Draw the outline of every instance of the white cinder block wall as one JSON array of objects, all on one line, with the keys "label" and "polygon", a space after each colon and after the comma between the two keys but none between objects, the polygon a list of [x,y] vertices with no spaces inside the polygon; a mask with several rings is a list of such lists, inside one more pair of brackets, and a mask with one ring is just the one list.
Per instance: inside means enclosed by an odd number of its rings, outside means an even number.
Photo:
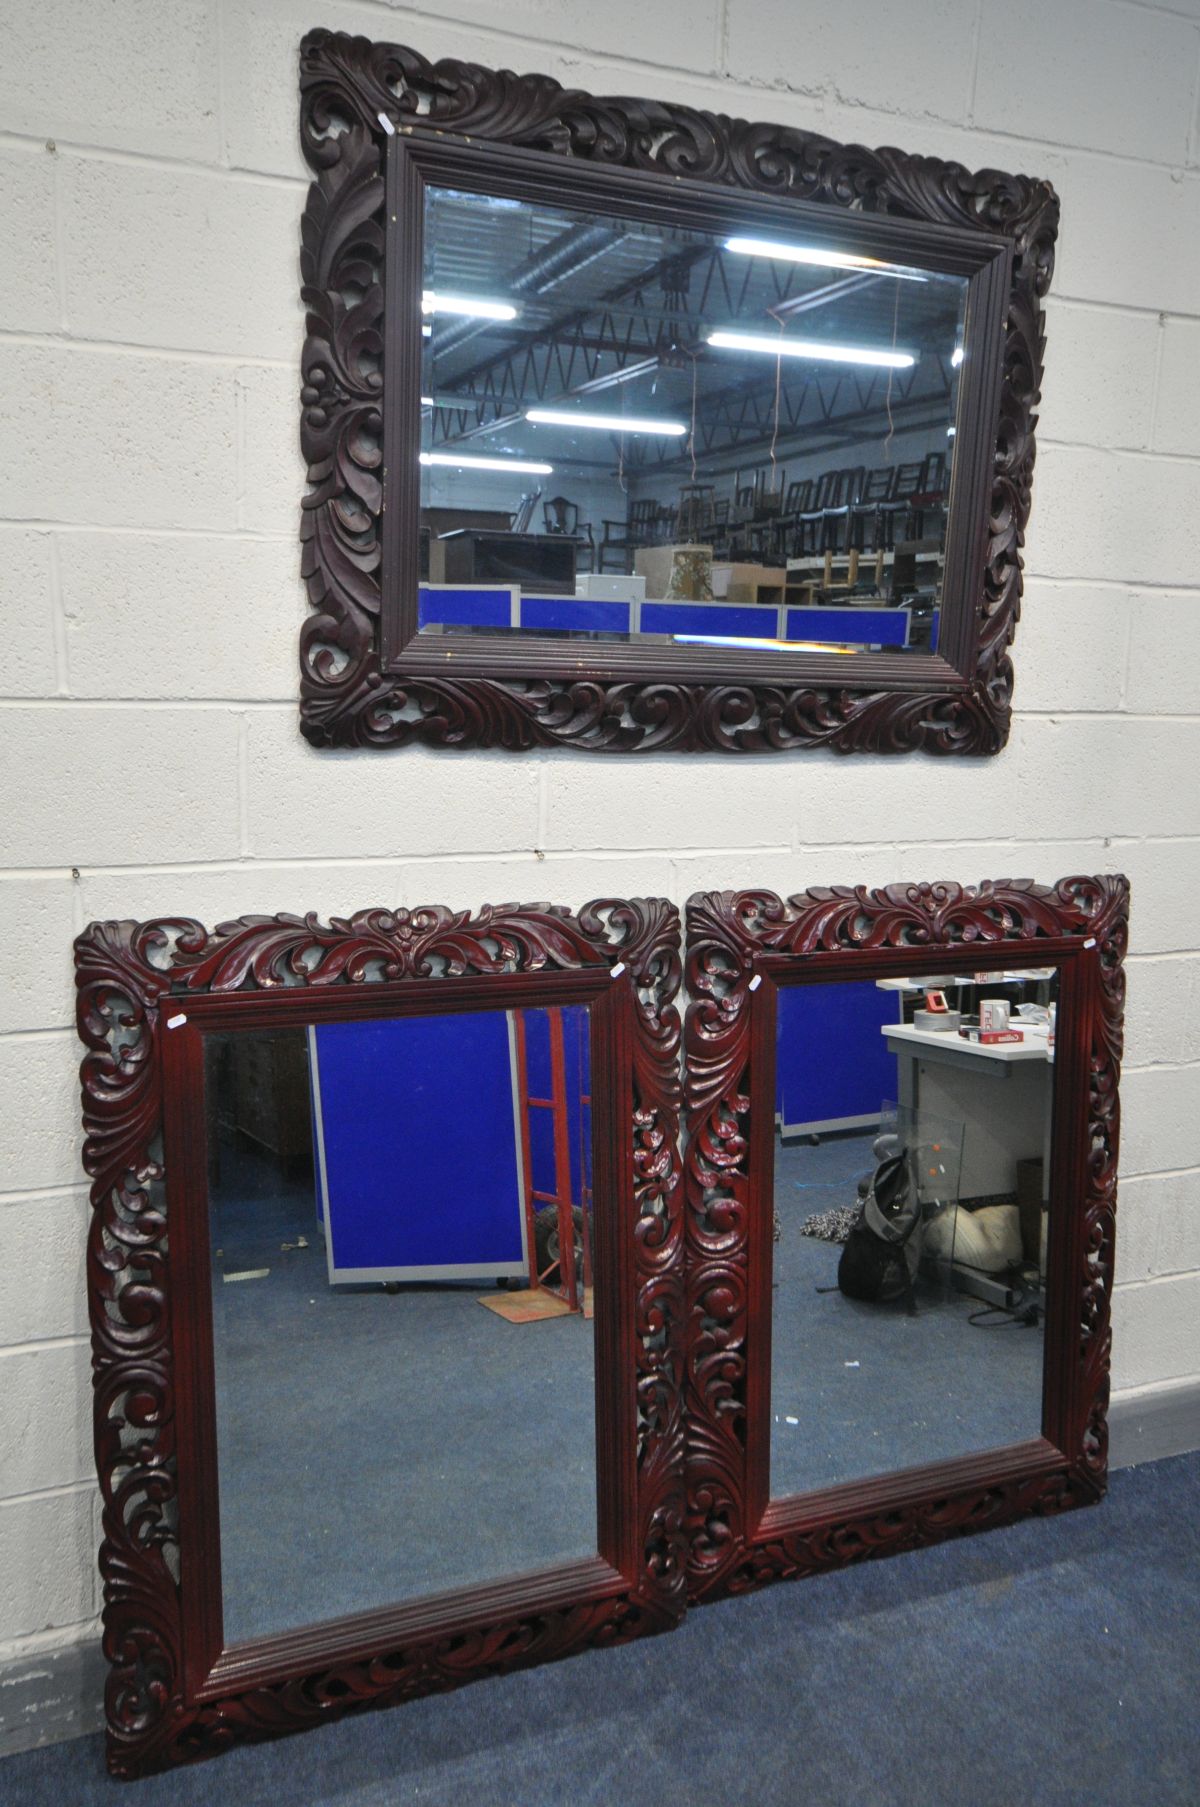
[{"label": "white cinder block wall", "polygon": [[[248,911],[547,897],[576,904],[600,892],[688,893],[697,887],[1127,871],[1135,884],[1114,1381],[1131,1394],[1200,1375],[1200,721],[1200,143],[1197,124],[1200,0],[844,0],[838,8],[803,0],[444,0],[424,14],[379,0],[0,0],[0,396],[8,427],[0,454],[2,929],[0,936],[0,1226],[0,1657],[89,1634],[98,1604],[82,1256],[87,1192],[80,1170],[69,942],[90,918],[185,912],[209,921]],[[306,183],[296,132],[296,45],[317,23],[410,42],[429,52],[542,71],[595,91],[653,95],[1053,179],[1063,200],[1012,743],[995,761],[674,758],[312,753],[297,734],[295,637],[304,609],[297,554],[298,224]]]}]

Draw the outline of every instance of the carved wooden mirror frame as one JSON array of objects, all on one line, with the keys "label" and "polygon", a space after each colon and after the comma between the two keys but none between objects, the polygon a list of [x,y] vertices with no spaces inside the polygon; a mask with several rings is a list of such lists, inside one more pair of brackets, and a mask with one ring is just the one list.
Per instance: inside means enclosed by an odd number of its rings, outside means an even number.
[{"label": "carved wooden mirror frame", "polygon": [[[826,746],[844,751],[997,753],[1008,736],[1013,675],[1009,651],[1019,614],[1022,540],[1029,509],[1044,335],[1042,304],[1052,273],[1059,202],[1047,182],[885,150],[840,145],[814,134],[651,101],[594,97],[539,75],[519,76],[320,29],[306,36],[301,51],[301,142],[315,175],[304,212],[301,269],[306,310],[301,437],[311,485],[302,509],[303,571],[312,611],[301,634],[301,730],[317,746],[566,746],[595,750],[776,750]],[[984,352],[966,375],[954,465],[942,630],[938,653],[855,654],[853,684],[830,681],[830,655],[780,652],[767,667],[754,652],[698,647],[670,649],[611,644],[566,662],[562,643],[534,636],[422,646],[415,630],[420,234],[413,211],[425,172],[509,194],[606,194],[627,209],[721,219],[735,206],[764,220],[803,220],[820,237],[834,213],[871,247],[910,240],[934,263],[972,275],[967,338]]]},{"label": "carved wooden mirror frame", "polygon": [[[784,901],[770,892],[717,892],[693,896],[687,905],[687,984],[691,998],[685,1030],[687,1124],[689,1598],[708,1599],[937,1541],[946,1537],[1093,1502],[1105,1492],[1112,1289],[1128,885],[1123,877],[1076,877],[1048,887],[1025,881],[808,890]],[[769,1498],[775,1020],[776,986],[808,980],[866,980],[928,971],[934,949],[939,973],[987,967],[1055,964],[1059,972],[1042,1435],[1027,1442],[784,1498]]]},{"label": "carved wooden mirror frame", "polygon": [[[75,943],[86,1165],[93,1182],[88,1277],[93,1342],[95,1450],[103,1501],[104,1649],[110,1665],[106,1695],[109,1768],[128,1777],[341,1716],[670,1626],[683,1611],[682,1194],[678,1160],[679,920],[674,905],[651,899],[594,902],[575,915],[549,905],[488,907],[475,916],[440,908],[364,911],[347,920],[251,916],[208,930],[188,919],[94,923]],[[591,1005],[597,1264],[596,1316],[598,1556],[552,1569],[474,1586],[223,1648],[201,1030],[272,1029],[312,1021],[572,1003]]]}]

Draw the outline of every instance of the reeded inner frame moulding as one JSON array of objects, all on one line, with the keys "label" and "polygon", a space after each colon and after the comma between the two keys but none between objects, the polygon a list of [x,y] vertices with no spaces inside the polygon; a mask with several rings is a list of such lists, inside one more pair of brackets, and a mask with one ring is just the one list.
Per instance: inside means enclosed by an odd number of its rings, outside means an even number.
[{"label": "reeded inner frame moulding", "polygon": [[[688,1344],[688,1599],[715,1598],[1005,1523],[1097,1501],[1105,1490],[1121,1061],[1129,887],[1124,876],[1067,878],[1050,887],[1027,881],[810,890],[785,900],[767,891],[714,892],[690,898],[686,917],[688,1010],[685,1034]],[[785,1498],[769,1497],[776,995],[781,986],[928,973],[932,962],[938,973],[1053,965],[1059,972],[1041,1436],[1025,1442]]]},{"label": "reeded inner frame moulding", "polygon": [[[843,750],[995,753],[1008,738],[1013,678],[1010,650],[1021,603],[1021,546],[1028,517],[1044,339],[1042,301],[1051,280],[1059,201],[1047,182],[903,153],[844,145],[796,128],[748,122],[687,107],[566,90],[551,78],[428,59],[407,48],[318,29],[303,39],[300,62],[301,144],[314,175],[303,216],[301,266],[306,311],[301,437],[310,480],[302,511],[303,571],[312,610],[301,635],[301,731],[317,746],[567,746],[593,750],[768,750],[824,746]],[[481,192],[617,209],[634,217],[777,231],[802,227],[806,238],[960,273],[970,277],[962,393],[955,442],[939,653],[852,656],[591,644],[585,653],[549,638],[442,635],[428,648],[416,634],[422,183],[441,180]]]},{"label": "reeded inner frame moulding", "polygon": [[[599,900],[573,915],[556,906],[366,911],[324,924],[314,916],[245,917],[209,931],[188,918],[93,923],[75,942],[86,1167],[92,1179],[88,1279],[93,1348],[95,1454],[102,1495],[107,1747],[110,1770],[127,1778],[340,1716],[670,1627],[683,1612],[683,1203],[678,1151],[680,941],[678,911],[663,900]],[[202,1033],[256,1031],[318,1022],[579,1003],[590,1005],[593,1093],[598,1554],[593,1558],[474,1586],[225,1647],[222,1614]]]}]

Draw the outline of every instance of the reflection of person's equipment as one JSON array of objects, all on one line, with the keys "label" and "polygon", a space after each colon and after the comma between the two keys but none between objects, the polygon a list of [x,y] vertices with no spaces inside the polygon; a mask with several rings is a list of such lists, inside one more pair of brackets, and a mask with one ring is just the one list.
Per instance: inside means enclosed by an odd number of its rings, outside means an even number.
[{"label": "reflection of person's equipment", "polygon": [[916,1312],[913,1284],[922,1253],[923,1209],[907,1147],[896,1147],[894,1138],[880,1137],[875,1144],[878,1152],[884,1145],[894,1150],[884,1155],[871,1178],[858,1217],[843,1248],[838,1268],[838,1288],[847,1296],[864,1302],[885,1303],[904,1299],[909,1313]]}]

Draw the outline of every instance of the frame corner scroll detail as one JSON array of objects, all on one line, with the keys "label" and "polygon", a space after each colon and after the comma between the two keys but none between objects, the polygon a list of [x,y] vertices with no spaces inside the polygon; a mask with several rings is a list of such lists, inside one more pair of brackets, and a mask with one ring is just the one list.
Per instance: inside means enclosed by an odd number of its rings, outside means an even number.
[{"label": "frame corner scroll detail", "polygon": [[[652,899],[599,899],[576,914],[554,904],[488,906],[475,915],[440,907],[366,911],[324,922],[314,915],[245,916],[208,931],[192,919],[93,923],[75,942],[86,1168],[92,1179],[88,1277],[93,1345],[95,1450],[103,1502],[104,1649],[110,1665],[106,1696],[109,1767],[124,1778],[205,1757],[236,1741],[272,1737],[370,1706],[382,1706],[586,1648],[665,1629],[684,1611],[682,1187],[678,1149],[680,932],[675,906]],[[405,986],[475,978],[497,1007],[527,997],[531,975],[576,976],[594,1002],[607,967],[623,1072],[630,1075],[627,1119],[617,1098],[607,1107],[614,1127],[611,1206],[618,1226],[613,1285],[622,1297],[604,1308],[629,1365],[605,1396],[607,1418],[630,1461],[605,1479],[622,1554],[576,1569],[472,1587],[450,1596],[446,1623],[419,1603],[308,1628],[225,1652],[194,1680],[203,1629],[188,1617],[198,1584],[181,1587],[181,1550],[197,1548],[181,1502],[196,1497],[179,1479],[199,1455],[182,1391],[180,1346],[195,1303],[172,1291],[167,1160],[163,1153],[165,1029],[202,1013],[205,999],[271,992],[296,1021],[334,986],[347,1000],[381,985],[400,1003]]]},{"label": "frame corner scroll detail", "polygon": [[[841,751],[995,754],[1007,741],[1012,705],[1011,647],[1020,610],[1023,537],[1029,514],[1044,341],[1043,301],[1051,279],[1060,206],[1048,182],[885,149],[841,145],[814,133],[671,104],[565,90],[555,80],[446,59],[434,63],[405,47],[317,29],[304,38],[300,56],[301,144],[313,175],[302,223],[302,294],[306,310],[301,437],[309,484],[302,511],[303,574],[312,611],[301,634],[301,727],[316,746],[569,747],[598,751],[675,750],[764,751],[824,746]],[[387,304],[384,149],[397,134],[527,152],[697,184],[941,226],[1009,248],[1011,265],[986,516],[980,591],[965,601],[957,679],[894,690],[864,679],[858,684],[686,676],[517,676],[510,656],[500,676],[392,670],[384,657],[384,353]]]},{"label": "frame corner scroll detail", "polygon": [[[1129,884],[1119,876],[1069,877],[1050,887],[1019,879],[966,887],[952,883],[813,889],[784,900],[770,892],[714,892],[691,897],[686,910],[687,984],[692,999],[685,1024],[689,1361],[687,1378],[689,1598],[714,1597],[997,1524],[1094,1501],[1105,1491],[1121,1061]],[[1048,1324],[1047,1363],[1056,1369],[1055,1403],[1041,1442],[995,1460],[972,1458],[957,1477],[939,1477],[937,1465],[914,1472],[905,1500],[880,1508],[876,1483],[843,1489],[837,1506],[767,1503],[768,1477],[747,1455],[747,1410],[756,1358],[750,1305],[758,1262],[752,1233],[763,1202],[751,1148],[756,976],[819,957],[828,978],[843,959],[847,980],[882,955],[969,946],[1035,957],[1040,944],[1082,964],[1081,1006],[1059,1026],[1058,1063],[1079,1109],[1070,1151],[1062,1283],[1068,1294],[1059,1330]]]}]

